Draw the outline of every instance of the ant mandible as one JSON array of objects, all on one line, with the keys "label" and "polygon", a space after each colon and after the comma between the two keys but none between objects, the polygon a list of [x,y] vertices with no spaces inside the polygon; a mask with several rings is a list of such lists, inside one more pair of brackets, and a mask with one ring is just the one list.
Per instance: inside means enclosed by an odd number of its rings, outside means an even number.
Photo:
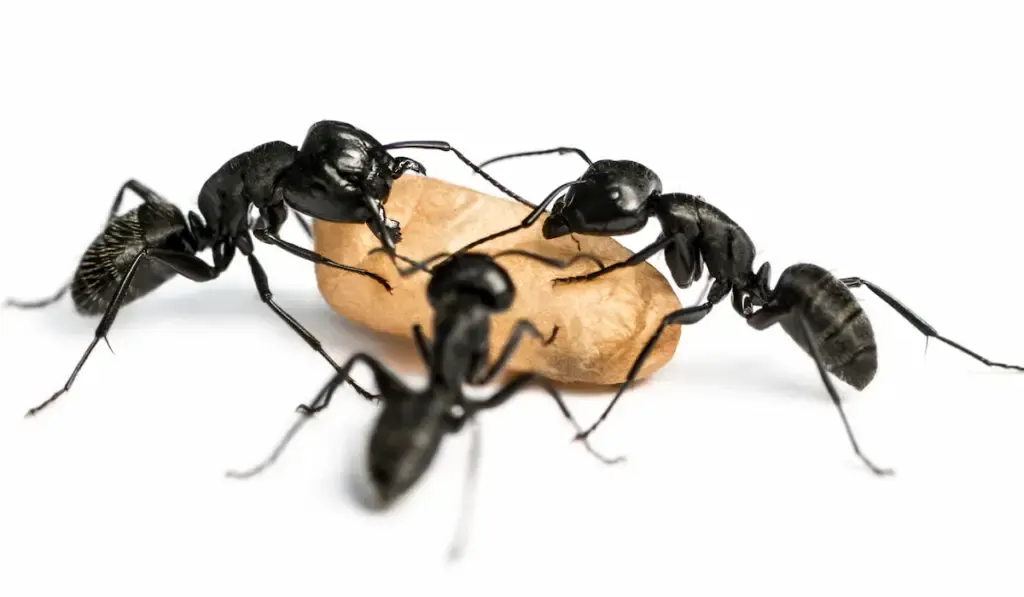
[{"label": "ant mandible", "polygon": [[[383,403],[369,441],[368,468],[376,508],[387,508],[408,492],[430,467],[445,436],[459,432],[468,423],[473,423],[473,433],[463,512],[449,557],[454,558],[461,554],[479,456],[479,432],[474,419],[478,413],[498,407],[529,386],[539,387],[555,400],[564,417],[582,434],[582,428],[574,419],[559,392],[548,379],[536,373],[520,373],[486,400],[466,398],[462,386],[489,384],[507,365],[523,336],[528,334],[549,345],[559,332],[556,325],[547,340],[530,320],[518,320],[494,363],[487,368],[491,318],[511,308],[516,292],[508,272],[494,261],[508,255],[533,259],[562,270],[581,260],[593,260],[600,266],[598,258],[582,253],[565,262],[515,249],[490,255],[460,251],[435,255],[421,263],[398,256],[412,267],[398,271],[403,278],[422,270],[432,274],[425,293],[434,313],[432,342],[428,342],[419,323],[412,328],[419,354],[428,369],[428,384],[423,390],[413,390],[374,357],[362,352],[351,357],[310,403],[298,406],[300,416],[268,458],[261,464],[245,472],[229,471],[228,477],[245,478],[255,476],[274,463],[300,428],[315,414],[327,408],[335,392],[355,365],[362,362],[372,371]],[[604,464],[615,464],[623,459],[608,459],[593,450],[584,438],[585,447]],[[429,264],[444,258],[435,268]]]},{"label": "ant mandible", "polygon": [[878,467],[861,453],[828,372],[858,390],[866,388],[877,372],[877,349],[870,321],[850,289],[864,286],[880,298],[923,334],[940,341],[989,366],[1024,371],[1020,366],[994,362],[947,338],[880,287],[859,277],[837,278],[820,266],[804,263],[791,266],[783,272],[773,290],[770,286],[771,268],[767,261],[754,273],[755,245],[745,231],[721,210],[698,196],[681,193],[663,193],[659,176],[638,162],[622,160],[591,161],[579,148],[563,147],[546,150],[516,153],[487,160],[480,167],[508,158],[556,153],[576,153],[590,165],[578,180],[560,185],[519,224],[477,240],[473,246],[534,225],[547,206],[554,203],[551,214],[543,223],[543,236],[549,240],[575,233],[587,235],[622,235],[641,231],[653,215],[662,227],[658,239],[625,260],[584,275],[553,280],[556,285],[596,279],[618,269],[641,264],[661,250],[676,286],[685,289],[701,278],[705,264],[712,282],[705,302],[668,313],[636,359],[621,387],[597,421],[576,439],[585,439],[603,422],[626,389],[632,383],[667,326],[695,324],[704,318],[719,301],[732,294],[732,306],[754,329],[763,330],[777,323],[813,359],[828,393],[838,411],[854,452],[876,475],[890,475],[892,470]]},{"label": "ant mandible", "polygon": [[[336,369],[340,368],[315,337],[274,301],[266,272],[255,256],[251,235],[305,260],[369,277],[391,292],[387,280],[366,270],[344,265],[282,239],[279,233],[290,211],[332,222],[366,223],[390,255],[401,238],[399,223],[385,217],[384,209],[393,181],[409,170],[425,175],[425,168],[414,159],[391,156],[390,150],[416,148],[449,151],[505,193],[527,205],[533,206],[486,174],[460,152],[444,141],[409,141],[384,145],[353,125],[336,121],[320,121],[311,126],[301,148],[279,141],[265,143],[231,158],[206,181],[198,195],[199,214],[191,210],[187,215],[151,189],[134,179],[126,182],[119,191],[110,210],[105,228],[86,250],[71,281],[51,297],[34,301],[6,300],[6,305],[21,308],[41,308],[59,301],[69,289],[77,312],[87,316],[102,315],[93,339],[62,388],[25,414],[31,417],[69,391],[74,380],[100,339],[105,340],[120,308],[144,296],[179,274],[197,283],[217,279],[232,263],[236,250],[246,256],[261,300]],[[125,193],[131,189],[144,203],[118,216]],[[212,266],[195,255],[208,249],[212,251]],[[309,224],[298,214],[297,218],[308,235],[312,236]],[[248,219],[252,206],[259,211],[254,223]],[[349,380],[365,398],[375,397]]]}]

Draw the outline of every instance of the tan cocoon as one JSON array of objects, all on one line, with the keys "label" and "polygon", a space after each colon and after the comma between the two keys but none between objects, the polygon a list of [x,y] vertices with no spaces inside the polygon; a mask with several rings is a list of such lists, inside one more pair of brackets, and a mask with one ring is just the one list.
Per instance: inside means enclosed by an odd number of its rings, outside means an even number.
[{"label": "tan cocoon", "polygon": [[[560,329],[554,342],[547,346],[526,335],[509,364],[508,371],[536,371],[558,382],[605,385],[622,383],[636,357],[666,314],[682,306],[668,281],[650,264],[624,268],[592,281],[553,286],[551,279],[591,272],[597,265],[582,261],[562,271],[520,256],[505,256],[497,260],[515,282],[517,293],[512,308],[491,320],[491,359],[495,358],[518,318],[530,319],[545,336],[557,325]],[[425,271],[402,279],[385,253],[366,255],[380,244],[365,224],[341,224],[317,220],[314,227],[315,251],[337,262],[365,269],[383,276],[393,287],[393,295],[369,278],[322,265],[316,265],[317,284],[326,302],[339,314],[366,327],[412,340],[411,327],[420,322],[429,338],[432,331],[432,311],[424,295],[429,276]],[[402,239],[396,248],[400,255],[419,261],[443,251],[453,252],[476,239],[521,222],[530,210],[522,204],[427,177],[406,174],[395,181],[386,209],[389,217],[401,223]],[[546,214],[532,227],[484,244],[474,250],[492,254],[512,247],[567,261],[579,251],[570,237],[547,241],[540,233]],[[595,255],[607,265],[628,258],[632,253],[610,237],[577,236],[583,251]],[[638,378],[649,376],[672,358],[679,339],[679,326],[670,326],[662,336]]]}]

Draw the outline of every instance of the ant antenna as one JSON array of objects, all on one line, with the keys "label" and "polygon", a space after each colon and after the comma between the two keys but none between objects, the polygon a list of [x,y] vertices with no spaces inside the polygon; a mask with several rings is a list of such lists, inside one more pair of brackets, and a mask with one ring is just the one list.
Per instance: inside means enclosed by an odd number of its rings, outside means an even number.
[{"label": "ant antenna", "polygon": [[472,248],[500,237],[505,236],[514,232],[525,229],[534,224],[539,217],[546,209],[561,193],[570,187],[581,182],[577,180],[561,184],[556,188],[539,204],[525,217],[521,223],[500,231],[473,241],[457,251],[456,254],[460,254],[468,251]]},{"label": "ant antenna", "polygon": [[446,151],[450,151],[461,161],[499,190],[520,203],[532,208],[536,206],[497,181],[461,152],[445,141],[406,141],[384,144],[375,150],[387,152],[397,149],[424,149]]},{"label": "ant antenna", "polygon": [[452,562],[460,558],[464,552],[468,537],[470,522],[475,503],[476,485],[481,454],[481,435],[480,426],[474,417],[468,421],[472,428],[472,432],[467,471],[464,487],[462,508],[456,527],[456,531],[448,552],[448,561]]},{"label": "ant antenna", "polygon": [[529,258],[559,269],[566,269],[579,261],[589,261],[595,264],[601,269],[605,268],[603,262],[597,257],[587,253],[579,253],[567,261],[560,260],[519,249],[509,249],[496,253],[491,257],[495,260],[502,257],[514,255]]},{"label": "ant antenna", "polygon": [[[490,256],[494,260],[507,256],[519,256],[531,259],[559,269],[567,269],[577,262],[582,261],[588,261],[594,263],[600,268],[604,268],[603,262],[595,256],[587,253],[579,253],[567,261],[545,256],[519,249],[508,249]],[[437,267],[431,267],[432,263],[443,258],[451,258],[465,253],[466,246],[453,253],[445,252],[438,253],[421,262],[416,261],[410,258],[395,254],[394,258],[409,264],[409,268],[404,269],[396,267],[401,277],[407,277],[421,271],[432,275]],[[367,256],[387,251],[382,247],[376,247],[367,253]]]},{"label": "ant antenna", "polygon": [[592,160],[581,149],[572,147],[558,147],[549,149],[519,152],[497,156],[480,163],[480,169],[496,162],[514,158],[556,154],[562,155],[569,154],[576,154],[589,165],[593,164]]}]

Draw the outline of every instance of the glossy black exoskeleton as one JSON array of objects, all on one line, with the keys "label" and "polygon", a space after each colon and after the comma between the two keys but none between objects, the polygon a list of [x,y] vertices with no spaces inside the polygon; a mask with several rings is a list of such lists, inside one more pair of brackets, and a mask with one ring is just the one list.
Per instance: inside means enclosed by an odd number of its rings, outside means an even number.
[{"label": "glossy black exoskeleton", "polygon": [[[418,390],[410,388],[374,357],[364,353],[354,355],[327,384],[313,401],[299,407],[300,416],[279,445],[263,463],[245,472],[228,472],[229,477],[246,478],[256,475],[271,465],[310,416],[326,408],[336,390],[356,364],[363,363],[372,371],[383,403],[369,442],[368,471],[375,507],[386,509],[412,488],[429,468],[445,437],[459,431],[479,413],[499,406],[529,386],[541,388],[556,402],[564,417],[582,432],[557,390],[549,380],[535,373],[519,374],[486,400],[471,399],[463,394],[463,386],[489,384],[505,367],[525,333],[547,344],[555,341],[557,326],[547,339],[529,320],[518,320],[495,362],[488,367],[491,317],[512,307],[516,291],[507,272],[494,261],[509,254],[534,259],[562,269],[579,260],[596,258],[580,253],[567,263],[519,250],[509,250],[490,256],[478,253],[439,254],[421,263],[399,257],[414,266],[400,273],[405,276],[427,270],[432,276],[427,288],[427,298],[434,311],[433,338],[428,342],[420,325],[414,326],[413,333],[418,350],[428,370],[428,380],[425,388]],[[474,436],[469,475],[470,482],[474,477],[478,458],[478,439]],[[452,556],[461,548],[462,533],[457,533]],[[620,460],[605,458],[590,450],[597,457],[609,465]],[[446,258],[432,270],[428,264]],[[470,496],[467,483],[467,503]]]},{"label": "glossy black exoskeleton", "polygon": [[[70,289],[76,310],[83,315],[103,315],[92,341],[62,389],[26,414],[32,416],[67,392],[100,338],[104,340],[120,308],[143,297],[178,274],[198,283],[216,279],[231,265],[237,249],[247,258],[260,298],[334,368],[340,367],[325,351],[318,340],[274,302],[266,273],[254,253],[253,237],[311,262],[370,277],[391,291],[386,279],[362,269],[340,264],[281,238],[279,233],[290,211],[333,222],[366,223],[392,256],[400,235],[400,226],[385,216],[384,209],[393,181],[409,170],[423,174],[426,168],[412,159],[390,155],[391,149],[418,148],[449,151],[507,194],[531,206],[488,175],[445,141],[413,141],[383,145],[365,132],[349,124],[335,121],[320,121],[310,128],[300,148],[278,141],[262,144],[227,161],[203,185],[198,196],[198,212],[184,213],[138,180],[128,180],[117,193],[104,230],[86,251],[71,281],[50,298],[37,301],[7,300],[7,305],[25,308],[40,308],[56,302]],[[142,197],[143,204],[123,214],[117,215],[127,189]],[[212,265],[195,255],[208,249],[212,251]],[[312,236],[309,223],[297,216],[307,235]],[[254,223],[248,217],[253,207],[259,212]],[[372,396],[356,386],[365,397]]]},{"label": "glossy black exoskeleton", "polygon": [[547,206],[553,204],[551,215],[543,222],[543,236],[552,240],[569,234],[598,235],[621,235],[639,231],[655,216],[662,229],[656,241],[623,261],[578,277],[554,279],[555,285],[592,280],[620,268],[639,265],[662,250],[674,282],[684,290],[701,278],[705,266],[712,282],[705,302],[669,313],[642,350],[614,398],[596,422],[578,438],[586,438],[601,424],[636,376],[667,326],[700,322],[723,298],[732,294],[732,306],[754,329],[763,330],[777,322],[815,362],[828,392],[841,417],[855,452],[876,474],[889,474],[891,470],[878,468],[862,455],[841,405],[840,398],[827,373],[831,373],[857,390],[863,390],[872,380],[877,369],[877,350],[871,324],[849,288],[867,287],[927,337],[941,341],[989,366],[1024,371],[1022,367],[991,361],[945,337],[878,286],[859,278],[838,279],[817,265],[797,264],[784,271],[774,289],[770,287],[770,265],[765,261],[755,273],[756,248],[746,232],[724,212],[697,196],[680,193],[663,193],[659,176],[641,164],[624,160],[591,161],[583,151],[563,146],[555,149],[506,155],[483,162],[481,167],[506,158],[555,153],[576,153],[590,165],[579,179],[559,186],[519,224],[473,242],[469,248],[534,224]]}]

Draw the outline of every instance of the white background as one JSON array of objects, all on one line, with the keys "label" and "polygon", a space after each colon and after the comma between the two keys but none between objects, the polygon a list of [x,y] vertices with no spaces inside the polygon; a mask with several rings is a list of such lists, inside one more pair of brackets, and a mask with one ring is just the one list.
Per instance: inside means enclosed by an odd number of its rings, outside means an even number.
[{"label": "white background", "polygon": [[[273,471],[246,484],[223,479],[223,470],[257,462],[329,376],[329,368],[259,302],[244,264],[204,287],[179,279],[123,312],[109,337],[116,356],[100,345],[69,395],[33,421],[21,414],[59,388],[89,341],[96,321],[76,317],[68,301],[43,311],[0,312],[0,595],[389,595],[416,589],[481,595],[533,589],[679,594],[790,595],[1021,594],[1023,377],[990,370],[936,342],[930,344],[867,291],[860,291],[879,337],[881,365],[876,381],[862,394],[840,385],[864,451],[897,476],[876,479],[856,461],[810,360],[778,329],[755,333],[726,306],[684,333],[674,360],[624,401],[594,441],[602,450],[631,458],[618,469],[603,468],[570,441],[572,432],[545,397],[534,393],[484,417],[484,461],[469,551],[460,566],[445,568],[444,556],[460,501],[468,434],[451,440],[423,485],[388,516],[368,514],[349,490],[375,409],[348,393],[306,429]],[[575,143],[593,156],[639,160],[659,172],[667,189],[702,194],[744,225],[776,272],[803,259],[881,284],[953,339],[995,359],[1024,362],[1020,239],[1024,114],[1022,18],[1013,4],[860,2],[841,10],[814,3],[620,4],[614,8],[546,2],[473,3],[463,7],[389,2],[302,4],[117,7],[97,2],[6,6],[1,26],[3,206],[1,296],[43,297],[63,283],[101,224],[118,185],[134,176],[189,209],[203,181],[229,157],[270,139],[300,143],[308,125],[319,119],[349,120],[385,142],[440,137],[479,161],[503,152]],[[279,303],[312,329],[339,360],[359,349],[388,355],[382,342],[335,317],[316,292],[312,266],[260,246]],[[534,199],[583,171],[572,157],[552,157],[494,167],[502,182]],[[409,151],[435,176],[487,190],[450,155]],[[585,425],[607,402],[599,395],[579,395],[570,404]],[[622,241],[635,250],[657,234],[653,227]],[[305,242],[293,223],[286,235]]]}]

